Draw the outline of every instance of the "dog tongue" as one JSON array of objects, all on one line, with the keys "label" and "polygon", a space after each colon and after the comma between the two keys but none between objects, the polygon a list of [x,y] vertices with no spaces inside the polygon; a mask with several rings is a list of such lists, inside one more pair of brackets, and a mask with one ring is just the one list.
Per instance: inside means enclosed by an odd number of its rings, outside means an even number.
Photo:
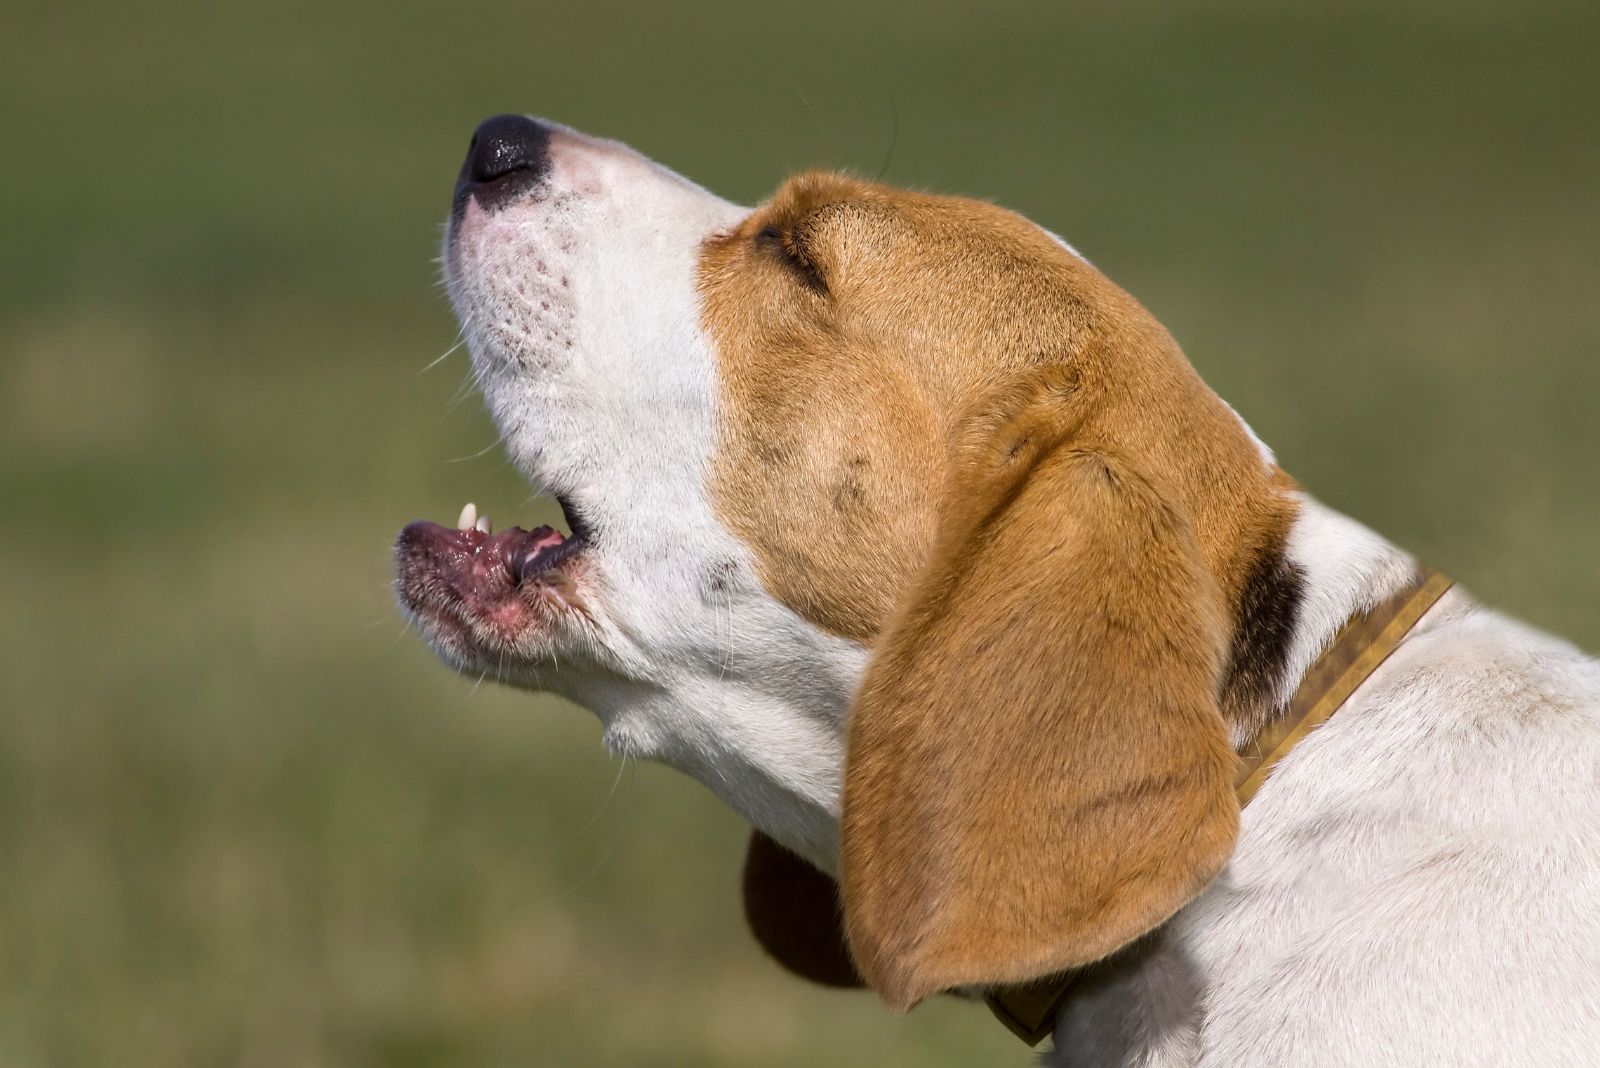
[{"label": "dog tongue", "polygon": [[556,564],[561,556],[556,550],[567,542],[566,536],[551,527],[541,526],[528,534],[526,539],[508,563],[513,582],[520,585],[527,576],[536,574]]},{"label": "dog tongue", "polygon": [[530,532],[522,547],[522,554],[526,556],[539,554],[550,548],[563,544],[566,540],[566,536],[558,530],[548,526],[541,526]]}]

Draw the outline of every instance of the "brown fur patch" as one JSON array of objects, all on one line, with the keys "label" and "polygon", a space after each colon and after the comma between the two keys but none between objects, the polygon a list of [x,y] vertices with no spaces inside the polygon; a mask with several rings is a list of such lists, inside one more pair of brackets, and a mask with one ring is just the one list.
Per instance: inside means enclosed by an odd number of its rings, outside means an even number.
[{"label": "brown fur patch", "polygon": [[1083,382],[1104,432],[1184,509],[1227,602],[1236,605],[1257,561],[1280,544],[1294,509],[1232,412],[1199,380],[1170,336],[1136,301],[1027,220],[983,202],[906,192],[827,173],[795,177],[734,231],[708,244],[701,258],[702,318],[717,349],[724,417],[710,482],[719,516],[752,548],[768,591],[829,632],[870,643],[929,553],[959,417],[974,403],[1044,367],[1066,367]]},{"label": "brown fur patch", "polygon": [[1020,982],[1097,958],[1156,925],[1205,884],[1228,854],[1236,821],[1220,698],[1226,666],[1235,664],[1228,716],[1246,716],[1271,666],[1238,646],[1274,636],[1289,602],[1275,568],[1294,509],[1287,478],[1267,466],[1235,415],[1202,383],[1169,335],[1136,301],[1032,224],[991,204],[893,190],[831,174],[797,177],[735,230],[706,244],[700,266],[704,324],[716,348],[724,414],[709,484],[720,518],[751,547],[767,590],[819,627],[871,645],[875,655],[850,725],[842,865],[846,915],[860,971],[892,1003],[903,1005],[955,983]]},{"label": "brown fur patch", "polygon": [[850,722],[841,852],[841,879],[848,935],[862,973],[890,1004],[902,1007],[953,985],[1022,982],[1101,958],[1165,920],[1213,877],[1230,852],[1238,820],[1230,783],[1234,760],[1215,698],[1226,639],[1225,613],[1188,521],[1136,465],[1095,432],[1092,406],[1061,375],[1045,375],[1017,416],[975,419],[955,471],[933,560],[880,640]]}]

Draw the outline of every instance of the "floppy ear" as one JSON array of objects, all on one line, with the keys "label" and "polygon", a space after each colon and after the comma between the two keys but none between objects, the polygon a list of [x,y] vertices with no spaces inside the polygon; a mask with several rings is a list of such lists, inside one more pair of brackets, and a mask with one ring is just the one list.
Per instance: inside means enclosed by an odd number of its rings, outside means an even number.
[{"label": "floppy ear", "polygon": [[803,978],[829,987],[859,987],[863,985],[846,945],[837,882],[761,832],[753,830],[747,849],[742,882],[745,917],[759,944],[786,969]]},{"label": "floppy ear", "polygon": [[1239,820],[1230,782],[1235,761],[1216,700],[1225,635],[1220,598],[1187,520],[1129,457],[1075,413],[1074,382],[1059,380],[1028,387],[989,418],[971,421],[945,501],[933,557],[877,645],[850,721],[842,826],[841,880],[847,932],[860,972],[889,1004],[902,1009],[951,986],[1021,983],[1099,959],[1160,924],[1211,880],[1230,854]]}]

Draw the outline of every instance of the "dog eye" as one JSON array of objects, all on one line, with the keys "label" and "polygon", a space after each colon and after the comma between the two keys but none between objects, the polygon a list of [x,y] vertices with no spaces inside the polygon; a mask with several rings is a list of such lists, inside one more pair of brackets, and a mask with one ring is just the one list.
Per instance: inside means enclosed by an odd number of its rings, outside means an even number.
[{"label": "dog eye", "polygon": [[795,229],[785,230],[775,225],[767,225],[756,234],[756,243],[775,252],[795,272],[806,285],[820,292],[826,292],[826,286],[807,247],[803,235]]},{"label": "dog eye", "polygon": [[800,247],[793,237],[793,233],[774,225],[767,225],[756,234],[757,244],[778,254],[787,259],[795,261],[804,265],[808,265],[800,253]]}]

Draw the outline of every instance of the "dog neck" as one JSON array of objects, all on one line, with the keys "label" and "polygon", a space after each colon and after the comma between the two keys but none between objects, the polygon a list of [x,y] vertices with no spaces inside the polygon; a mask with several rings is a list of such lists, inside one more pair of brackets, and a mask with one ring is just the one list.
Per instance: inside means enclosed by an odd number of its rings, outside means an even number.
[{"label": "dog neck", "polygon": [[1297,492],[1299,509],[1288,533],[1282,556],[1295,584],[1293,618],[1284,636],[1277,680],[1251,705],[1233,707],[1230,722],[1235,749],[1244,747],[1272,721],[1282,715],[1318,657],[1327,649],[1347,620],[1371,609],[1410,584],[1416,574],[1417,560],[1361,524],[1306,495]]}]

